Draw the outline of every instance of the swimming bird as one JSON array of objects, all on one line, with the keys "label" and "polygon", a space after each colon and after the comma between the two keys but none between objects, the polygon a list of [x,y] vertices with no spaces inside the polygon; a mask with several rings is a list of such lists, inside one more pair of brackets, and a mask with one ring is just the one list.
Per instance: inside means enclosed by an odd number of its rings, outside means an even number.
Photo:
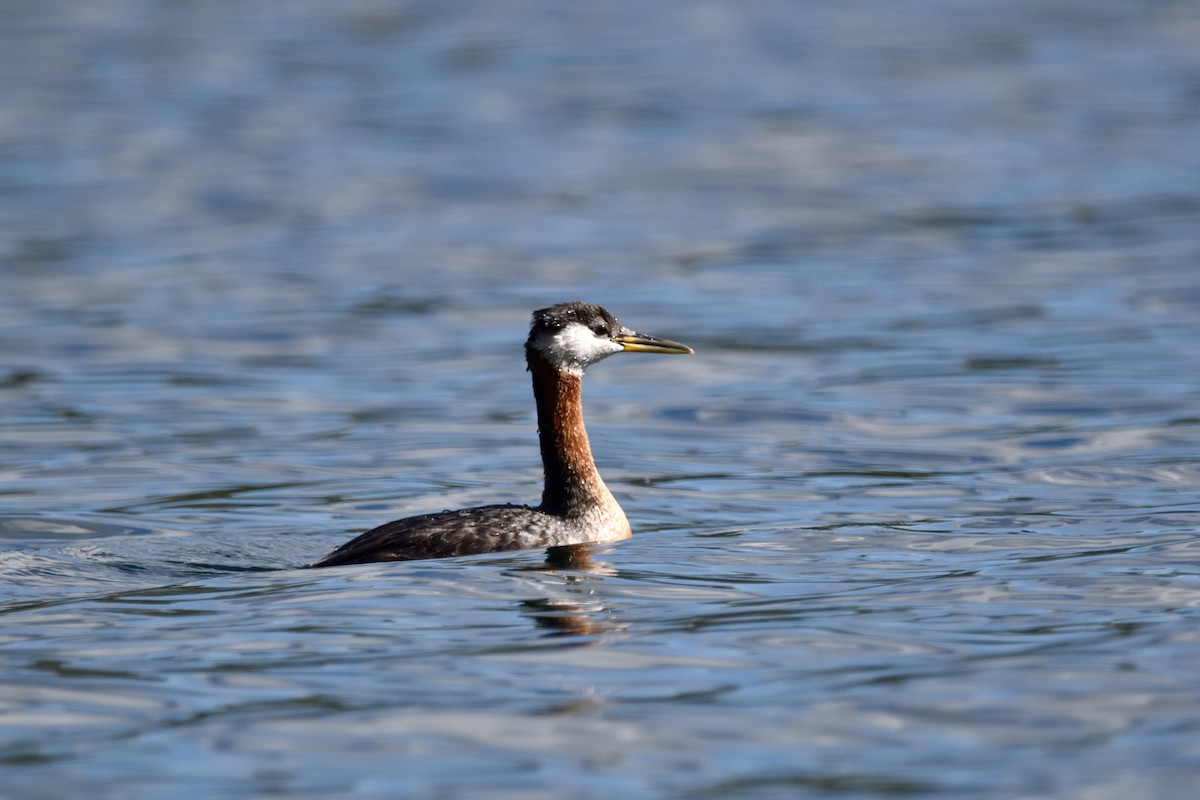
[{"label": "swimming bird", "polygon": [[525,349],[527,368],[531,372],[545,485],[540,505],[491,505],[422,515],[389,522],[352,539],[309,567],[437,558],[482,553],[620,541],[633,535],[627,517],[601,478],[593,459],[582,413],[582,380],[587,367],[620,352],[691,354],[693,349],[677,342],[633,332],[598,304],[570,302],[535,311]]}]

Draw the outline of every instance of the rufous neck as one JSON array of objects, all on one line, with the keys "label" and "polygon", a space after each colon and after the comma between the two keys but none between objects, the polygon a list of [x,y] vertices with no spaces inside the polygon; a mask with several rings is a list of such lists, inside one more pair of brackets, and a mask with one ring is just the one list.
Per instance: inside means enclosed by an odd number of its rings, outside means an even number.
[{"label": "rufous neck", "polygon": [[538,428],[545,481],[541,509],[550,513],[567,516],[583,513],[589,509],[611,501],[611,496],[596,469],[584,423],[582,405],[582,376],[557,369],[536,352],[531,352],[528,358],[537,410]]}]

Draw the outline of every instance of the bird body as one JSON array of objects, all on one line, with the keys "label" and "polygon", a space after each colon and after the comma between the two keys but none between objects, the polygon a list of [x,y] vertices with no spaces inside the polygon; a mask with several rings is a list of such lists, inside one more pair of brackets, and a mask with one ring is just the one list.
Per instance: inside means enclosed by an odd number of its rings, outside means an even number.
[{"label": "bird body", "polygon": [[627,518],[599,474],[592,456],[582,412],[582,382],[585,368],[618,352],[689,353],[693,350],[677,342],[639,334],[619,324],[609,312],[594,304],[571,302],[536,311],[525,348],[535,398],[544,475],[543,497],[539,506],[493,505],[422,515],[389,522],[359,536],[310,566],[321,567],[382,561],[423,559],[513,550],[620,541],[633,535]]}]

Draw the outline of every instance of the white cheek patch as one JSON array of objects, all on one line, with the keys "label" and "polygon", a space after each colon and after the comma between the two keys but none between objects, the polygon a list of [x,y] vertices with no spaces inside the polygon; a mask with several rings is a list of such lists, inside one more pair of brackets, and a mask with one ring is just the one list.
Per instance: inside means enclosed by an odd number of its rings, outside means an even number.
[{"label": "white cheek patch", "polygon": [[558,331],[540,334],[533,345],[550,360],[553,364],[574,374],[581,375],[586,367],[600,360],[623,350],[621,345],[606,338],[598,336],[585,326],[577,324],[571,324]]}]

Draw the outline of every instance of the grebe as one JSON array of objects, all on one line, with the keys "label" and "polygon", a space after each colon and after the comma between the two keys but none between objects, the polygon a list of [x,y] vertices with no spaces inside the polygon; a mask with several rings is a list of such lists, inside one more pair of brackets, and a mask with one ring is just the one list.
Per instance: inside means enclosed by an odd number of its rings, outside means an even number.
[{"label": "grebe", "polygon": [[386,523],[352,540],[308,567],[321,567],[386,561],[437,558],[489,552],[620,541],[633,535],[627,517],[600,477],[592,456],[582,414],[581,389],[585,368],[620,351],[689,355],[694,350],[675,341],[639,334],[621,325],[606,309],[592,303],[570,302],[535,311],[525,349],[535,399],[545,482],[540,506],[493,505],[422,515]]}]

